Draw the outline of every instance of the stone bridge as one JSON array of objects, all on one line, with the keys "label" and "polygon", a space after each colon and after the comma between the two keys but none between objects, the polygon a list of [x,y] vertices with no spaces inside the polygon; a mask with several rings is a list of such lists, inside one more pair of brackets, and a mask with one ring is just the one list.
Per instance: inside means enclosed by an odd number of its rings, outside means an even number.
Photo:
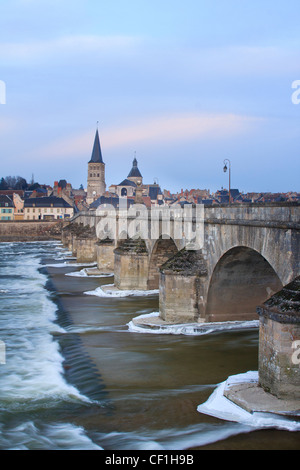
[{"label": "stone bridge", "polygon": [[[267,204],[237,204],[219,206],[201,207],[200,216],[195,212],[185,220],[169,208],[169,221],[165,222],[164,216],[157,219],[153,231],[153,214],[143,206],[138,215],[127,214],[127,219],[113,208],[79,213],[64,231],[62,237],[63,243],[70,248],[80,261],[97,261],[98,269],[105,272],[114,272],[115,286],[120,289],[159,290],[159,300],[160,318],[171,323],[257,319],[256,307],[280,290],[300,274],[299,261],[299,249],[300,205],[292,203]],[[198,236],[197,243],[187,236],[187,229]]]}]

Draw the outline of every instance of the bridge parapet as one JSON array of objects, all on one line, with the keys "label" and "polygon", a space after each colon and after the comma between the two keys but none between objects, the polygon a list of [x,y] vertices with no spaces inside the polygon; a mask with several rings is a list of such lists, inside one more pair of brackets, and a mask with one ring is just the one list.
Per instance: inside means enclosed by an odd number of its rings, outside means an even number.
[{"label": "bridge parapet", "polygon": [[215,206],[205,207],[204,218],[205,223],[210,223],[235,224],[240,225],[267,226],[278,228],[300,228],[300,219],[299,217],[300,205],[295,203],[261,204],[253,204],[235,204],[220,206]]}]

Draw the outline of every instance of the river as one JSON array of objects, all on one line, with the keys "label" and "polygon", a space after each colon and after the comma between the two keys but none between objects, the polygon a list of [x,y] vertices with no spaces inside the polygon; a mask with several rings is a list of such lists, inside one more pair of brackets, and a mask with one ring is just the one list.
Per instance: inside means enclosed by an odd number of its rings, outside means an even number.
[{"label": "river", "polygon": [[0,450],[59,450],[176,450],[201,449],[299,449],[299,433],[275,429],[260,429],[240,423],[221,420],[198,412],[196,407],[207,400],[219,384],[231,375],[257,370],[258,328],[191,335],[131,332],[129,325],[133,317],[158,311],[158,297],[156,293],[123,297],[99,296],[99,286],[113,283],[113,277],[91,277],[86,275],[85,266],[79,265],[58,241],[23,243],[0,243],[0,342],[5,345],[5,361],[0,362]]}]

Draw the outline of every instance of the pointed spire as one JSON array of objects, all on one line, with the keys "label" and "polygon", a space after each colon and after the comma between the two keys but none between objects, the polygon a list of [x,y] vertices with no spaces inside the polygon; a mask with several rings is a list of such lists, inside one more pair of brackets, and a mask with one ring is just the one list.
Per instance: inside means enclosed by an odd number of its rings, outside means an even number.
[{"label": "pointed spire", "polygon": [[98,121],[97,123],[97,128],[94,142],[92,154],[91,159],[89,162],[90,163],[104,163],[102,157],[99,135],[98,130]]}]

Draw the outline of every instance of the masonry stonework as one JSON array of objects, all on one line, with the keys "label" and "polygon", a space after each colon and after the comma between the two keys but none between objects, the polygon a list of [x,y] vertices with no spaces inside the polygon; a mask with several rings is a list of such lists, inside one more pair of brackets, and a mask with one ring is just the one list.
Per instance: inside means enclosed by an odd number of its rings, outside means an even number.
[{"label": "masonry stonework", "polygon": [[300,277],[297,277],[293,282],[286,286],[261,306],[257,308],[260,318],[259,359],[259,376],[260,384],[264,390],[280,398],[300,398],[300,361],[296,358],[294,346],[297,344],[299,349],[300,341]]},{"label": "masonry stonework", "polygon": [[114,264],[115,256],[114,252],[115,248],[115,245],[113,241],[105,241],[107,240],[100,241],[98,240],[96,244],[96,250],[97,266],[99,271],[108,272],[114,272]]},{"label": "masonry stonework", "polygon": [[[168,240],[151,239],[151,210],[143,213],[143,227],[148,227],[148,238],[144,239],[144,249],[126,245],[118,234],[122,225],[118,216],[118,211],[112,211],[112,217],[116,217],[116,236],[109,247],[105,248],[100,244],[97,248],[97,261],[99,270],[108,265],[113,266],[116,286],[122,289],[148,290],[156,287],[159,282],[161,317],[181,322],[183,318],[209,322],[214,321],[249,320],[256,318],[256,306],[266,300],[299,275],[300,257],[300,228],[299,217],[300,205],[291,203],[250,204],[205,207],[203,225],[203,248],[195,252],[184,248],[185,236],[184,223],[181,232],[178,236],[178,225],[175,232],[175,219],[170,216],[170,233],[175,237]],[[86,237],[94,238],[99,222],[103,223],[101,215],[95,209],[77,214],[72,221],[69,235],[64,236],[74,254],[77,253],[77,239]],[[181,263],[184,252],[191,253],[185,258],[187,265],[178,269],[177,263]],[[201,263],[200,270],[191,270],[188,266],[192,259],[195,268]],[[161,265],[168,258],[172,259],[172,264],[164,266],[160,274]],[[114,253],[114,260],[112,261],[113,246],[118,246]]]},{"label": "masonry stonework", "polygon": [[148,280],[149,260],[145,242],[141,240],[127,240],[114,251],[115,255],[114,268],[114,283],[116,287],[122,290],[148,290]]}]

